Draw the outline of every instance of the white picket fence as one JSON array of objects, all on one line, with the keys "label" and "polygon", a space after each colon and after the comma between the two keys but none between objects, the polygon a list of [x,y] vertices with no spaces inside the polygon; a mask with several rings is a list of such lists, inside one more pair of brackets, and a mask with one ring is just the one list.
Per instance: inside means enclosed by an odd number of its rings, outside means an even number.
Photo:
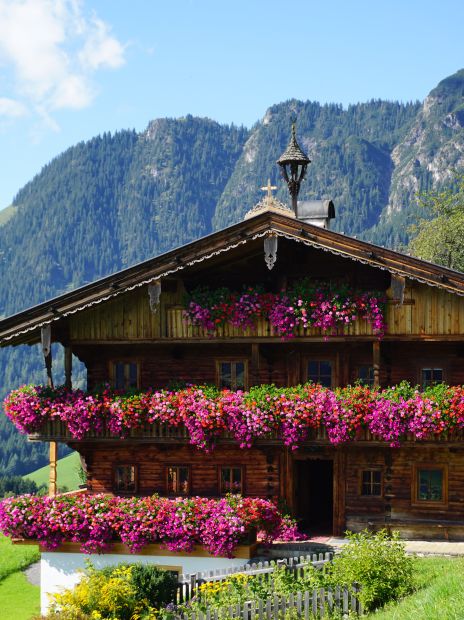
[{"label": "white picket fence", "polygon": [[299,592],[285,596],[274,595],[266,600],[249,601],[243,604],[219,609],[208,609],[204,612],[197,612],[176,616],[176,620],[217,620],[235,618],[243,620],[282,620],[287,612],[294,610],[301,620],[312,620],[326,617],[338,609],[343,615],[351,613],[362,614],[362,606],[357,597],[358,590],[355,586],[351,589],[338,587],[313,589],[313,591]]}]

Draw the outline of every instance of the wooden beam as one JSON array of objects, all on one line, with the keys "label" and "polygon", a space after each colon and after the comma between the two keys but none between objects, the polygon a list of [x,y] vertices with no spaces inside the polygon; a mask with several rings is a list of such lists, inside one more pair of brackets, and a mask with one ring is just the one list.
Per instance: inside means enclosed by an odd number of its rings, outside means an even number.
[{"label": "wooden beam", "polygon": [[373,365],[374,383],[374,387],[380,387],[380,342],[381,341],[377,340],[373,342]]},{"label": "wooden beam", "polygon": [[49,451],[50,459],[49,487],[49,496],[55,496],[57,493],[57,442],[53,441],[50,444],[50,453]]},{"label": "wooden beam", "polygon": [[72,388],[72,350],[71,346],[65,346],[64,353],[64,358],[65,380],[65,385],[66,389],[71,390]]}]

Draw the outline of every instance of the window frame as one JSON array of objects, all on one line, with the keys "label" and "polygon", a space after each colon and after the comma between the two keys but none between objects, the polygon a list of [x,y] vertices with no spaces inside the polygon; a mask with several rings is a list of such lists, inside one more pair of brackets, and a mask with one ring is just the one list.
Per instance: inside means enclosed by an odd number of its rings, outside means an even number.
[{"label": "window frame", "polygon": [[219,496],[223,497],[227,495],[227,494],[232,492],[229,490],[223,490],[222,485],[222,470],[226,468],[233,469],[239,469],[241,472],[241,489],[238,494],[245,496],[245,476],[246,474],[245,469],[246,469],[244,465],[224,464],[220,464],[218,467],[218,488]]},{"label": "window frame", "polygon": [[[367,467],[359,470],[359,496],[365,499],[369,500],[382,499],[384,496],[384,475],[382,467]],[[380,473],[380,493],[376,495],[372,494],[363,494],[363,476],[364,472],[369,472],[373,473],[376,472]],[[371,481],[370,483],[371,485],[376,484]]]},{"label": "window frame", "polygon": [[[112,468],[112,484],[113,492],[118,495],[129,496],[139,493],[139,464],[132,462],[122,461],[124,462],[119,462],[113,463]],[[121,467],[134,467],[134,487],[135,487],[133,491],[122,491],[117,488],[117,483],[116,470]]]},{"label": "window frame", "polygon": [[329,355],[330,356],[305,356],[304,361],[303,373],[304,381],[307,382],[310,380],[309,375],[309,362],[330,362],[332,370],[331,377],[331,385],[329,389],[333,389],[338,386],[338,369],[337,358],[333,356]]},{"label": "window frame", "polygon": [[217,358],[215,361],[215,382],[218,389],[228,389],[221,387],[221,364],[227,363],[231,364],[231,377],[234,377],[236,382],[236,373],[235,364],[240,363],[244,363],[244,384],[243,388],[231,388],[232,391],[240,389],[247,390],[249,389],[249,366],[248,359],[239,357],[233,357],[231,358]]},{"label": "window frame", "polygon": [[[445,463],[440,463],[422,462],[413,464],[412,479],[411,502],[412,505],[418,508],[446,508],[448,505],[448,465]],[[418,486],[419,478],[419,472],[422,470],[440,470],[442,473],[442,499],[437,501],[435,500],[423,500],[419,499],[419,490]]]},{"label": "window frame", "polygon": [[[127,367],[131,364],[135,364],[137,373],[137,384],[135,388],[127,387],[121,388],[125,390],[134,389],[141,389],[141,361],[137,358],[112,358],[109,362],[109,372],[110,382],[113,389],[120,389],[116,387],[116,364],[123,364]],[[125,379],[127,379],[127,368],[125,368]]]},{"label": "window frame", "polygon": [[[190,497],[192,494],[192,478],[191,465],[187,464],[179,463],[165,463],[165,488],[167,497]],[[179,492],[175,492],[173,493],[169,491],[169,468],[183,468],[187,469],[188,473],[188,494],[179,494]]]},{"label": "window frame", "polygon": [[444,365],[439,366],[433,363],[429,364],[423,363],[419,368],[418,374],[419,376],[419,380],[418,382],[422,389],[427,389],[425,388],[435,385],[432,383],[427,386],[424,385],[423,376],[423,370],[432,370],[432,372],[435,370],[441,370],[442,374],[442,378],[440,382],[435,382],[438,383],[446,382],[447,370]]}]

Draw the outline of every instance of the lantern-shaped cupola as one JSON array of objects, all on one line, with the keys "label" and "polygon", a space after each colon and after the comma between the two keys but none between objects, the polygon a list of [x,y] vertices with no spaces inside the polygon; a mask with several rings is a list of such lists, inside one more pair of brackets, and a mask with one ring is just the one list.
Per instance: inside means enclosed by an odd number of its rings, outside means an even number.
[{"label": "lantern-shaped cupola", "polygon": [[292,200],[292,206],[296,216],[297,214],[297,201],[301,183],[305,176],[308,164],[310,163],[310,160],[297,143],[296,136],[296,128],[295,121],[292,125],[292,134],[289,144],[287,148],[277,161],[277,164],[280,166],[282,175],[287,184]]}]

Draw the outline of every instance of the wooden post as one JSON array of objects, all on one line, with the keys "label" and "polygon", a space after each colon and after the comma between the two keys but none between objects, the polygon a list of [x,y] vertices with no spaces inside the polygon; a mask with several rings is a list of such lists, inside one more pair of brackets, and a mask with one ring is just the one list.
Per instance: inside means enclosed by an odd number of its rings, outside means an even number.
[{"label": "wooden post", "polygon": [[294,494],[294,477],[293,456],[290,448],[286,447],[284,452],[285,456],[285,473],[286,495],[286,503],[292,515],[295,509]]},{"label": "wooden post", "polygon": [[380,387],[380,342],[381,341],[377,340],[373,342],[373,373],[374,387]]},{"label": "wooden post", "polygon": [[[52,360],[51,335],[51,325],[47,324],[41,328],[41,339],[42,351],[44,358],[46,370],[48,387],[53,389]],[[57,442],[50,442],[49,455],[50,466],[49,481],[49,496],[55,496],[57,491]]]},{"label": "wooden post", "polygon": [[47,383],[48,387],[53,388],[54,387],[52,371],[52,356],[51,349],[50,351],[45,357],[45,362],[47,378]]},{"label": "wooden post", "polygon": [[49,486],[49,496],[55,496],[57,493],[57,442],[50,442],[50,463]]},{"label": "wooden post", "polygon": [[65,386],[67,390],[72,390],[72,350],[70,346],[66,346],[64,350],[64,358],[65,380]]},{"label": "wooden post", "polygon": [[259,381],[259,366],[260,362],[259,355],[259,344],[254,342],[251,346],[251,366],[250,381],[250,385],[258,385]]}]

